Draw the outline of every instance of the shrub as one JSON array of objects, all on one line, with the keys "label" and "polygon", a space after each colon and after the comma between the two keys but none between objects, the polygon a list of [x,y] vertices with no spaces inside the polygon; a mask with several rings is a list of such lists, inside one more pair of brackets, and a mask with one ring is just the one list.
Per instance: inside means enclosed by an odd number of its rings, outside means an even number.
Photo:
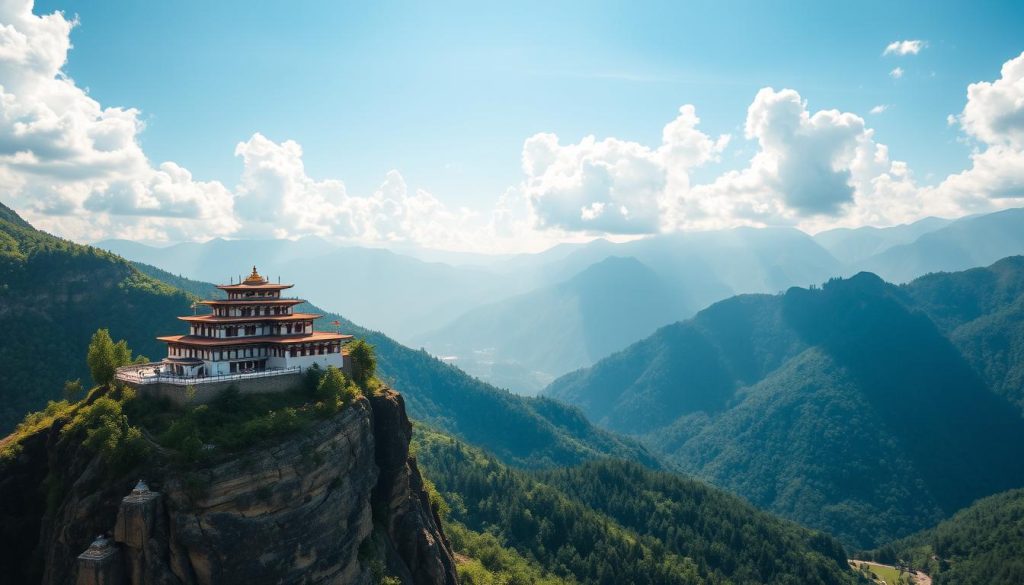
[{"label": "shrub", "polygon": [[374,377],[377,363],[374,346],[368,343],[364,340],[360,339],[348,345],[349,357],[352,361],[352,372],[353,378],[357,385],[364,390],[368,388],[367,384]]}]

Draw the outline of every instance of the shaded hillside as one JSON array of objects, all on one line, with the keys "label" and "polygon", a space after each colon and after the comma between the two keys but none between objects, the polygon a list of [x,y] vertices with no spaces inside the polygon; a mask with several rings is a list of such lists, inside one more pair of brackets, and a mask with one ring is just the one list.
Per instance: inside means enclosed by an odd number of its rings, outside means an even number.
[{"label": "shaded hillside", "polygon": [[[922,529],[981,496],[1024,484],[1024,418],[996,392],[992,377],[983,376],[964,352],[924,311],[938,307],[915,300],[915,285],[898,289],[867,273],[850,279],[829,281],[822,289],[794,289],[777,296],[755,295],[736,297],[714,305],[687,322],[674,324],[617,354],[554,382],[544,393],[580,407],[592,419],[610,429],[638,436],[683,467],[748,498],[754,503],[816,527],[829,530],[850,542],[864,547]],[[1013,261],[1003,270],[1016,274],[1024,267]]]},{"label": "shaded hillside", "polygon": [[521,393],[534,394],[557,376],[587,365],[648,335],[660,326],[692,313],[692,308],[685,306],[681,293],[636,259],[609,257],[588,267],[565,282],[471,310],[448,325],[415,340],[436,354],[457,356],[457,365],[469,371],[496,376],[493,370],[502,366],[536,370],[533,385],[528,377],[511,389]]},{"label": "shaded hillside", "polygon": [[[407,348],[381,333],[360,327],[336,314],[326,312],[306,302],[300,309],[326,315],[316,323],[321,329],[332,329],[331,321],[339,320],[342,330],[366,339],[376,347],[380,376],[396,387],[402,387],[412,418],[427,422],[494,452],[507,462],[527,466],[564,465],[606,455],[620,456],[655,467],[659,465],[653,456],[633,441],[617,437],[590,424],[577,409],[549,399],[520,397],[482,382],[424,352]],[[203,298],[214,298],[222,293],[212,285],[175,276],[151,266],[137,264],[138,269],[153,277]]]},{"label": "shaded hillside", "polygon": [[758,510],[738,498],[692,480],[665,473],[651,472],[636,464],[609,460],[595,461],[578,466],[534,472],[509,469],[484,452],[422,427],[414,440],[418,460],[450,507],[450,519],[477,530],[493,533],[525,557],[534,559],[552,573],[587,584],[610,583],[662,584],[683,583],[769,583],[836,584],[860,582],[848,568],[842,546],[832,537],[811,531]]},{"label": "shaded hillside", "polygon": [[982,499],[935,527],[880,548],[864,556],[882,562],[906,561],[916,568],[923,568],[933,579],[934,585],[1015,585],[1024,582],[1024,490],[1017,489]]},{"label": "shaded hillside", "polygon": [[41,408],[46,401],[57,397],[65,380],[79,378],[89,382],[84,353],[90,337],[99,327],[109,328],[115,339],[124,338],[139,353],[151,356],[163,355],[165,348],[154,339],[156,332],[180,327],[175,316],[188,313],[191,301],[187,295],[140,273],[124,260],[112,254],[57,238],[34,229],[8,208],[0,205],[0,323],[8,341],[0,345],[0,368],[4,373],[0,391],[0,433],[5,433],[30,410]]},{"label": "shaded hillside", "polygon": [[957,347],[991,389],[1015,403],[1024,415],[1024,256],[1014,256],[1000,261],[988,267],[973,269],[959,273],[929,275],[916,280],[906,289],[917,305],[927,312]]}]

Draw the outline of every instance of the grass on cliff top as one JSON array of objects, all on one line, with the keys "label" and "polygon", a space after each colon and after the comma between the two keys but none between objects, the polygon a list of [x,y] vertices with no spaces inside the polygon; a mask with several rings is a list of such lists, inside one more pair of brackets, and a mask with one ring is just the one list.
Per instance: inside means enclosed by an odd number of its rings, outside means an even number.
[{"label": "grass on cliff top", "polygon": [[235,387],[229,388],[208,404],[178,406],[148,397],[137,398],[128,408],[129,417],[147,431],[161,447],[172,450],[182,459],[188,462],[204,459],[220,452],[235,452],[252,446],[264,440],[296,432],[314,422],[331,416],[350,405],[360,394],[371,395],[380,389],[380,384],[373,378],[362,389],[336,369],[330,367],[325,371],[310,369],[302,384],[287,392],[259,394],[243,394]]},{"label": "grass on cliff top", "polygon": [[243,395],[234,387],[227,389],[211,403],[179,406],[165,400],[138,395],[131,388],[117,384],[94,387],[83,400],[50,402],[44,410],[28,414],[13,433],[0,441],[0,464],[18,457],[25,439],[60,422],[64,425],[60,434],[80,436],[89,448],[99,453],[116,469],[126,469],[154,450],[160,454],[185,463],[190,463],[208,459],[222,453],[237,452],[266,440],[299,431],[314,422],[331,416],[350,405],[360,393],[370,395],[383,391],[383,385],[373,377],[361,389],[336,369],[330,368],[325,371],[311,370],[299,386],[288,392]]}]

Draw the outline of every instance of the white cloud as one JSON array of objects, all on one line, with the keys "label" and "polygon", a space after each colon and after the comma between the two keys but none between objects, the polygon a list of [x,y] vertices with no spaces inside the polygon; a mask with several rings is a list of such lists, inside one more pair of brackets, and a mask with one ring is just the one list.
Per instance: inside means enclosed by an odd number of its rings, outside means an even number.
[{"label": "white cloud", "polygon": [[920,40],[904,40],[902,41],[894,41],[888,44],[884,50],[882,55],[917,55],[923,48],[927,46],[927,42]]},{"label": "white cloud", "polygon": [[538,227],[578,231],[624,234],[654,233],[662,229],[690,188],[689,170],[715,159],[728,144],[729,135],[722,135],[714,139],[697,129],[699,121],[693,106],[683,105],[676,118],[663,128],[661,144],[656,148],[614,138],[598,139],[590,135],[576,144],[562,145],[554,134],[544,133],[533,136],[524,143],[521,163],[526,177],[522,188]]},{"label": "white cloud", "polygon": [[[430,192],[409,186],[399,170],[389,171],[378,189],[364,196],[351,195],[342,180],[308,176],[300,144],[291,140],[276,142],[257,132],[235,147],[244,169],[234,185],[198,180],[177,162],[152,163],[138,142],[144,128],[138,109],[103,106],[62,73],[74,23],[62,15],[34,16],[29,2],[0,2],[0,193],[38,227],[79,240],[119,237],[149,240],[191,240],[212,237],[291,237],[311,235],[363,244],[399,244],[469,250],[520,250],[599,234],[628,236],[683,229],[719,228],[740,225],[794,225],[812,230],[839,225],[886,225],[932,214],[950,216],[996,209],[1024,203],[1024,53],[1004,63],[1000,79],[970,84],[963,112],[949,118],[974,146],[969,168],[931,186],[920,186],[906,163],[892,159],[861,116],[835,110],[811,111],[796,90],[763,88],[749,106],[743,133],[755,151],[746,166],[693,185],[692,170],[720,158],[731,136],[713,137],[701,131],[695,107],[686,104],[662,130],[661,142],[651,146],[612,137],[563,144],[555,134],[539,133],[525,140],[521,153],[524,180],[503,192],[490,213],[450,208]],[[902,40],[889,54],[915,54],[925,45]],[[869,111],[878,115],[889,107],[882,103]],[[896,79],[904,74],[898,66],[892,73]]]},{"label": "white cloud", "polygon": [[948,118],[950,124],[960,123],[962,130],[979,144],[971,156],[971,167],[962,172],[952,175],[932,190],[937,195],[958,201],[965,210],[982,211],[1024,204],[1024,51],[1018,56],[1002,64],[1000,78],[992,82],[979,82],[968,85],[967,101],[961,115]]},{"label": "white cloud", "polygon": [[199,237],[229,233],[236,227],[230,216],[231,194],[218,183],[195,181],[186,170],[171,162],[152,166],[136,140],[144,127],[135,108],[103,107],[61,72],[70,48],[69,34],[75,23],[59,13],[43,16],[33,15],[31,1],[8,1],[0,4],[0,170],[6,177],[6,192],[14,205],[43,227],[58,226],[74,234],[85,236],[101,234],[105,221],[90,219],[88,211],[123,217],[128,232],[166,236],[174,234]]},{"label": "white cloud", "polygon": [[971,136],[990,145],[1005,145],[1024,150],[1024,51],[1019,56],[1004,63],[1001,69],[1001,78],[993,82],[981,82],[970,84],[967,91],[967,103],[960,118],[962,127]]},{"label": "white cloud", "polygon": [[410,192],[398,171],[391,171],[379,190],[367,197],[350,197],[341,181],[330,179],[319,181],[306,176],[299,144],[293,141],[275,143],[258,133],[238,145],[235,154],[243,159],[244,171],[234,192],[217,181],[196,181],[188,170],[173,162],[150,163],[137,140],[144,127],[137,109],[102,106],[61,71],[71,46],[69,34],[76,23],[57,13],[44,16],[33,15],[31,0],[0,2],[0,184],[7,200],[36,226],[80,240],[120,237],[149,240],[188,240],[222,236],[288,237],[311,234],[363,242],[413,242],[425,245],[451,245],[459,243],[462,225],[473,215],[467,211],[446,209],[434,196],[420,189]]},{"label": "white cloud", "polygon": [[825,109],[811,114],[798,93],[790,88],[779,91],[765,88],[760,90],[748,110],[745,132],[747,138],[758,142],[759,149],[746,169],[726,173],[711,183],[694,188],[691,212],[683,223],[719,227],[740,223],[757,224],[793,224],[816,215],[837,216],[853,204],[859,191],[869,191],[872,180],[891,166],[886,146],[874,143],[873,132],[858,115]]},{"label": "white cloud", "polygon": [[343,182],[334,179],[316,180],[306,175],[300,144],[290,140],[277,144],[257,132],[248,141],[237,144],[235,154],[243,159],[243,172],[235,193],[235,213],[243,227],[233,235],[249,237],[275,237],[282,238],[312,235],[351,242],[370,243],[408,243],[426,246],[466,247],[468,238],[477,234],[467,226],[478,217],[467,210],[450,210],[431,194],[421,189],[410,191],[403,176],[396,170],[389,171],[383,183],[372,195],[361,197],[349,195]]},{"label": "white cloud", "polygon": [[898,79],[902,78],[904,74],[904,70],[900,67],[896,67],[889,72],[889,76],[894,79]]}]

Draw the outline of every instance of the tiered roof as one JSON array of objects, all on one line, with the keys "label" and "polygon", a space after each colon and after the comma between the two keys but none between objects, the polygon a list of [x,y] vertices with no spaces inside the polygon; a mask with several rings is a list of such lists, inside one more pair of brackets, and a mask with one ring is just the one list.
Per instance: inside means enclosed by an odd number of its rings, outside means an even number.
[{"label": "tiered roof", "polygon": [[259,290],[266,291],[280,290],[292,288],[294,284],[275,284],[271,283],[265,278],[258,273],[254,265],[253,270],[251,274],[239,284],[227,284],[215,285],[220,289],[230,292],[249,291]]},{"label": "tiered roof", "polygon": [[156,337],[159,341],[170,343],[180,343],[197,346],[212,347],[253,344],[267,343],[278,344],[293,344],[298,343],[343,340],[350,339],[354,336],[335,333],[318,331],[313,333],[269,336],[249,336],[218,338],[189,335],[177,335]]}]

